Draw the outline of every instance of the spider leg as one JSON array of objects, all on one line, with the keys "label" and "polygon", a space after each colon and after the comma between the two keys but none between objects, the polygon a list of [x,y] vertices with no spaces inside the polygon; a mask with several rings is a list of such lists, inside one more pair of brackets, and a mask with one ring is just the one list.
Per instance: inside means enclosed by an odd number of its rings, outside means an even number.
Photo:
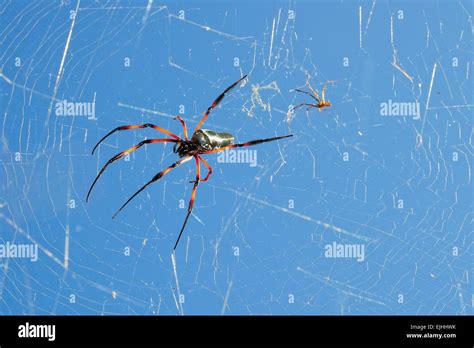
[{"label": "spider leg", "polygon": [[102,168],[96,177],[91,186],[87,194],[86,198],[86,202],[88,202],[89,197],[92,190],[98,180],[109,165],[127,154],[128,154],[136,150],[142,146],[146,144],[152,143],[163,142],[178,142],[177,140],[173,139],[161,138],[157,138],[159,139],[150,139],[142,141],[130,148],[124,151],[119,153],[110,159]]},{"label": "spider leg", "polygon": [[314,95],[310,93],[299,89],[295,89],[294,91],[300,92],[308,95],[314,99],[319,103],[320,101],[319,99],[314,96]]},{"label": "spider leg", "polygon": [[140,193],[147,187],[158,180],[166,174],[171,170],[186,162],[190,160],[194,156],[189,156],[181,159],[174,163],[173,164],[157,174],[148,182],[143,186],[128,199],[117,211],[113,216],[112,218],[115,218],[118,213],[120,213],[127,204]]},{"label": "spider leg", "polygon": [[196,180],[194,181],[194,185],[192,191],[191,196],[188,207],[188,211],[181,229],[175,244],[174,249],[175,251],[178,244],[185,227],[190,216],[192,211],[195,199],[196,191],[200,181],[200,164],[198,156],[194,156],[196,163]]},{"label": "spider leg", "polygon": [[219,148],[203,152],[202,153],[202,154],[206,154],[218,152],[222,151],[226,149],[240,147],[245,147],[260,144],[266,142],[274,141],[277,140],[290,137],[294,136],[292,135],[285,135],[287,136],[283,136],[270,138],[255,140],[244,143],[238,144],[233,144],[229,145]]},{"label": "spider leg", "polygon": [[324,104],[326,102],[325,99],[325,93],[327,86],[327,84],[325,84],[322,91],[322,103]]},{"label": "spider leg", "polygon": [[177,140],[181,140],[178,136],[159,126],[147,123],[148,124],[138,125],[131,125],[121,126],[114,129],[104,136],[94,147],[92,151],[93,155],[96,149],[99,145],[102,142],[108,137],[114,133],[118,131],[129,130],[129,129],[148,128],[152,128],[156,130],[160,131],[168,135]]},{"label": "spider leg", "polygon": [[207,110],[202,118],[196,127],[194,131],[195,132],[200,129],[202,125],[207,118],[211,110],[215,108],[220,102],[223,99],[227,92],[228,92],[244,79],[248,76],[244,74],[244,76],[227,88],[224,92],[219,95],[213,103]]},{"label": "spider leg", "polygon": [[205,165],[208,170],[208,172],[205,178],[199,181],[203,182],[206,182],[209,178],[213,171],[212,167],[209,164],[204,158],[198,155],[199,160]]},{"label": "spider leg", "polygon": [[291,111],[293,111],[300,107],[304,106],[308,106],[307,110],[309,110],[311,108],[317,107],[317,105],[316,104],[302,103],[292,108]]},{"label": "spider leg", "polygon": [[187,129],[187,128],[186,124],[182,118],[179,115],[174,118],[177,119],[181,124],[182,125],[184,134],[185,140],[188,140]]},{"label": "spider leg", "polygon": [[317,100],[319,104],[320,103],[320,99],[317,91],[313,89],[309,82],[309,80],[306,80],[306,84],[311,91],[314,95],[316,100]]}]

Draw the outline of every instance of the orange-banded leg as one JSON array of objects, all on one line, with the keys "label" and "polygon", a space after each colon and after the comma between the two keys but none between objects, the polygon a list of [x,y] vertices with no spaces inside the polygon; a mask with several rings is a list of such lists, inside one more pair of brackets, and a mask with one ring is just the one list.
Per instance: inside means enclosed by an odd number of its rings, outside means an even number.
[{"label": "orange-banded leg", "polygon": [[94,147],[92,151],[93,155],[96,149],[99,145],[102,142],[108,137],[114,133],[118,131],[128,130],[131,129],[148,128],[152,128],[168,135],[177,140],[181,140],[178,136],[163,128],[159,126],[147,123],[148,124],[138,125],[131,125],[121,126],[114,129],[104,136]]},{"label": "orange-banded leg", "polygon": [[108,166],[112,163],[126,155],[136,150],[142,146],[146,144],[162,142],[178,142],[178,140],[172,139],[163,138],[159,138],[157,139],[149,139],[142,141],[126,150],[119,153],[110,159],[102,168],[96,177],[91,186],[87,194],[86,199],[86,203],[88,200],[91,192],[96,183],[103,173]]},{"label": "orange-banded leg", "polygon": [[182,118],[179,115],[174,118],[177,119],[181,124],[183,128],[183,131],[185,140],[188,140],[187,129],[187,128],[186,124]]},{"label": "orange-banded leg", "polygon": [[199,160],[205,165],[208,171],[208,172],[205,178],[199,181],[203,182],[206,182],[209,178],[213,171],[212,167],[209,164],[204,158],[198,155]]},{"label": "orange-banded leg", "polygon": [[196,180],[194,181],[194,185],[192,191],[191,196],[188,207],[188,211],[181,229],[175,244],[174,249],[175,250],[178,244],[180,239],[188,220],[190,215],[191,215],[195,199],[196,191],[200,181],[200,164],[198,156],[194,156],[194,158],[196,162]]},{"label": "orange-banded leg", "polygon": [[193,156],[187,156],[189,157],[184,157],[162,171],[157,174],[148,182],[143,186],[128,199],[117,211],[113,216],[112,218],[115,218],[117,214],[121,212],[126,205],[134,198],[146,188],[150,185],[158,180],[166,174],[171,170],[177,167],[193,158]]},{"label": "orange-banded leg", "polygon": [[206,154],[219,152],[229,148],[244,147],[255,145],[263,143],[277,140],[285,138],[291,137],[294,135],[288,135],[284,136],[276,137],[271,138],[255,140],[244,143],[238,144],[233,144],[229,145],[219,148],[203,152],[202,153],[202,154]]},{"label": "orange-banded leg", "polygon": [[202,125],[207,118],[212,109],[214,109],[220,102],[224,97],[226,93],[233,89],[237,84],[247,77],[247,75],[244,75],[244,76],[227,88],[226,88],[224,92],[220,94],[210,107],[209,107],[196,127],[194,131],[194,133],[201,128]]}]

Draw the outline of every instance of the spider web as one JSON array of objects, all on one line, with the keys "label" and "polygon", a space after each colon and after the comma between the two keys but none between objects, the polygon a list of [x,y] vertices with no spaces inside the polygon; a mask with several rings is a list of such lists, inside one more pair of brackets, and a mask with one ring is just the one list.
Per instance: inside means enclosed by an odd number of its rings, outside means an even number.
[{"label": "spider web", "polygon": [[[473,40],[472,5],[469,1],[419,2],[312,2],[276,1],[251,4],[239,2],[159,3],[155,1],[64,1],[58,2],[3,2],[0,6],[0,88],[2,116],[2,193],[0,201],[0,244],[30,244],[38,247],[38,262],[17,258],[1,258],[0,287],[0,314],[473,314],[474,290],[469,278],[472,268],[473,195],[471,174],[472,156],[472,86]],[[185,215],[196,169],[191,161],[174,170],[137,197],[115,220],[110,219],[117,208],[152,176],[177,160],[169,144],[149,144],[110,166],[98,182],[87,205],[84,197],[99,168],[112,156],[146,138],[163,137],[152,130],[132,130],[113,135],[104,142],[94,157],[89,154],[94,145],[106,132],[120,125],[154,123],[181,135],[181,126],[172,118],[179,113],[192,131],[213,99],[244,73],[250,76],[212,111],[203,128],[233,133],[237,142],[289,134],[295,137],[253,147],[257,155],[257,166],[244,163],[221,163],[216,155],[206,157],[215,170],[210,180],[198,187],[195,207],[175,255],[171,251]],[[293,90],[304,87],[307,77],[319,92],[327,84],[326,98],[333,104],[321,112],[300,109],[292,114],[291,107],[312,99]],[[325,257],[325,248],[333,243],[364,246],[364,260]],[[381,105],[389,100],[420,105],[419,117],[382,116]],[[95,103],[95,115],[57,115],[57,103]]]}]

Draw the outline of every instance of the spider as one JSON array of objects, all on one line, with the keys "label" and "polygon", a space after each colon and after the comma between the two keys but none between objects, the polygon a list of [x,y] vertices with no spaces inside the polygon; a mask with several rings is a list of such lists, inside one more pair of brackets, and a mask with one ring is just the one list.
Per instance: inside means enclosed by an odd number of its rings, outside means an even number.
[{"label": "spider", "polygon": [[[281,136],[263,139],[249,141],[244,143],[234,144],[234,137],[228,133],[221,133],[205,129],[201,129],[201,127],[211,111],[219,104],[226,94],[248,76],[245,75],[226,89],[217,98],[207,110],[194,130],[191,139],[188,139],[187,128],[186,124],[179,115],[174,118],[182,124],[184,139],[159,126],[153,124],[133,125],[120,126],[114,129],[104,136],[95,146],[92,151],[92,155],[99,145],[109,136],[118,131],[142,128],[152,128],[169,136],[168,138],[147,139],[142,141],[128,149],[119,153],[110,159],[101,169],[92,184],[86,196],[86,202],[88,202],[92,189],[107,167],[112,163],[144,145],[152,143],[167,142],[174,143],[173,152],[177,154],[180,158],[179,160],[157,174],[130,197],[116,212],[112,218],[114,218],[124,209],[127,204],[147,187],[161,178],[171,170],[194,158],[196,166],[196,179],[190,183],[194,183],[189,201],[187,214],[175,244],[174,249],[175,251],[188,220],[192,212],[197,188],[199,183],[207,181],[212,173],[212,168],[202,155],[219,152],[230,148],[245,147],[290,137],[293,135]],[[204,165],[208,171],[204,179],[201,179],[201,174],[200,163]]]},{"label": "spider", "polygon": [[291,111],[293,111],[302,106],[308,106],[307,110],[311,109],[312,108],[316,108],[320,111],[325,107],[330,107],[331,103],[330,102],[325,100],[325,93],[327,85],[327,84],[324,86],[321,94],[322,98],[319,98],[318,92],[314,90],[311,86],[308,79],[307,81],[306,79],[306,84],[312,93],[307,92],[299,89],[295,89],[295,91],[303,93],[308,95],[317,101],[317,104],[306,103],[302,103],[292,108]]}]

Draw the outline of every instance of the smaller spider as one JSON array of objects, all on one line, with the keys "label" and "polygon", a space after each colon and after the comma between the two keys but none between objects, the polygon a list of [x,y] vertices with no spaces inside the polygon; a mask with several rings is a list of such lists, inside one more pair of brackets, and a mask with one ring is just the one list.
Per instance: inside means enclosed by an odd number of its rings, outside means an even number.
[{"label": "smaller spider", "polygon": [[295,89],[295,91],[303,93],[308,95],[317,101],[317,104],[306,103],[302,103],[292,108],[291,111],[293,111],[302,106],[308,106],[307,110],[311,109],[312,108],[316,108],[320,111],[325,107],[330,107],[332,104],[328,101],[325,100],[325,93],[327,85],[327,84],[324,86],[321,94],[321,98],[319,98],[318,92],[312,88],[309,82],[309,80],[306,80],[306,84],[310,90],[312,92],[310,93],[299,89]]}]

